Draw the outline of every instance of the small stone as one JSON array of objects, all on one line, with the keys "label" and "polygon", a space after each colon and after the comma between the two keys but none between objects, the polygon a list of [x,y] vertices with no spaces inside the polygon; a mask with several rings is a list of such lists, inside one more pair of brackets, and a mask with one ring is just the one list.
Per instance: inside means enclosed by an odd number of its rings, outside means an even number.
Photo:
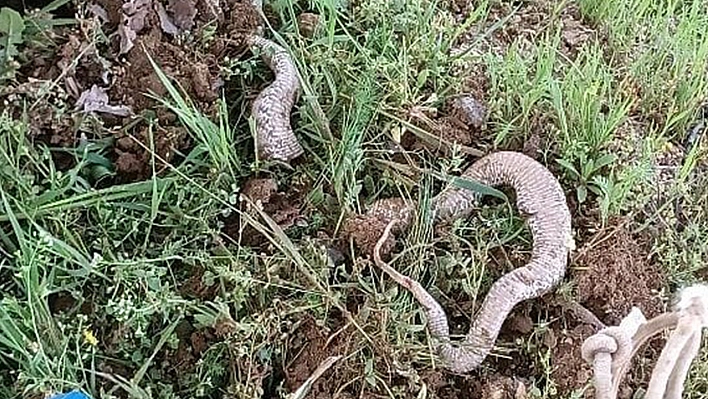
[{"label": "small stone", "polygon": [[479,129],[483,126],[486,121],[487,115],[487,108],[478,100],[470,95],[464,95],[456,98],[451,105],[454,116],[469,127],[473,127]]}]

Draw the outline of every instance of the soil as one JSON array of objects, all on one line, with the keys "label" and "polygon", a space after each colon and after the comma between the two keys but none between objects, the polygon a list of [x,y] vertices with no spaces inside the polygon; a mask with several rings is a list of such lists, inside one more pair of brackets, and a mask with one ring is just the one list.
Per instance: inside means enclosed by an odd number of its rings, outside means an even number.
[{"label": "soil", "polygon": [[[262,221],[260,214],[262,212],[269,216],[281,229],[286,230],[291,227],[297,225],[299,221],[304,221],[302,210],[304,206],[304,197],[308,191],[306,186],[295,184],[290,184],[286,191],[280,191],[276,180],[272,178],[265,178],[253,177],[245,181],[240,192],[241,197],[240,206],[241,210],[256,220]],[[251,247],[261,247],[270,241],[254,227],[241,218],[238,213],[225,218],[223,232],[229,240]]]},{"label": "soil", "polygon": [[[633,306],[639,307],[647,319],[657,316],[665,310],[661,294],[662,289],[667,286],[667,281],[656,262],[649,255],[649,242],[645,237],[635,236],[630,233],[629,219],[615,218],[609,221],[608,226],[591,237],[579,249],[570,266],[571,279],[577,286],[577,302],[590,311],[606,325],[618,325],[622,318],[628,314]],[[554,329],[558,335],[557,348],[552,354],[551,363],[554,368],[553,379],[565,394],[590,383],[592,373],[589,365],[584,362],[580,355],[580,347],[585,339],[596,332],[590,325],[580,323],[576,320],[565,320],[555,323]],[[658,338],[651,341],[636,357],[620,393],[620,398],[630,398],[633,391],[647,384],[649,375],[638,364],[649,364],[652,368],[661,350],[662,339]],[[591,388],[584,397],[593,397]]]},{"label": "soil", "polygon": [[[315,320],[308,316],[299,328],[296,334],[288,344],[289,350],[288,361],[284,369],[286,386],[290,392],[296,391],[329,356],[346,356],[349,349],[347,339],[347,330],[340,336],[334,336],[330,343],[330,336],[322,328],[317,326]],[[337,387],[332,385],[331,380],[332,376],[342,375],[342,368],[336,363],[330,371],[325,372],[313,385],[307,397],[328,399],[332,398],[347,397],[340,395],[335,395]],[[346,369],[343,374],[347,374]]]},{"label": "soil", "polygon": [[659,266],[649,256],[649,243],[640,237],[633,237],[628,230],[628,220],[618,218],[611,220],[607,228],[600,231],[579,248],[578,253],[571,266],[573,278],[577,285],[578,300],[607,325],[617,325],[633,306],[639,306],[647,318],[655,317],[664,311],[661,290],[666,286],[667,281]]},{"label": "soil", "polygon": [[[409,120],[416,126],[430,133],[430,137],[422,137],[409,131],[402,137],[401,144],[406,150],[427,150],[437,155],[443,156],[450,155],[453,145],[458,145],[469,148],[478,148],[485,140],[484,136],[487,118],[487,110],[483,99],[476,94],[479,90],[471,89],[472,93],[464,93],[449,99],[444,103],[441,110],[415,107],[409,111]],[[476,151],[472,149],[465,152]]]},{"label": "soil", "polygon": [[[158,173],[193,145],[174,114],[162,108],[150,95],[169,98],[150,61],[150,57],[195,103],[195,107],[209,116],[213,116],[219,89],[225,84],[218,64],[227,52],[244,52],[244,46],[224,38],[239,33],[253,32],[257,25],[257,14],[248,2],[230,0],[223,9],[224,15],[217,15],[219,37],[211,43],[180,43],[162,27],[156,6],[145,7],[132,47],[126,54],[122,53],[124,36],[121,27],[125,17],[122,0],[97,0],[87,7],[90,11],[79,28],[61,28],[53,33],[60,44],[56,54],[48,54],[41,48],[31,48],[25,51],[28,62],[24,65],[16,82],[0,90],[0,99],[17,106],[25,99],[34,105],[29,110],[29,119],[33,138],[48,145],[70,148],[78,146],[81,136],[75,126],[86,118],[78,109],[67,113],[82,93],[95,85],[106,89],[110,104],[129,107],[133,115],[144,116],[146,120],[101,113],[96,117],[105,127],[94,130],[88,139],[113,138],[113,143],[107,156],[114,164],[117,180],[121,182],[142,180],[152,175],[151,148],[148,131],[151,119],[155,119],[152,135]],[[178,26],[193,26],[197,37],[206,28],[212,14],[208,0],[199,0],[195,5],[189,0],[170,0],[167,9]],[[91,44],[84,38],[97,36],[99,28],[110,40],[104,43]],[[41,89],[44,81],[58,81],[59,85],[45,95]],[[193,22],[195,8],[200,11]],[[117,129],[127,125],[133,129]],[[148,4],[158,4],[151,0]]]}]

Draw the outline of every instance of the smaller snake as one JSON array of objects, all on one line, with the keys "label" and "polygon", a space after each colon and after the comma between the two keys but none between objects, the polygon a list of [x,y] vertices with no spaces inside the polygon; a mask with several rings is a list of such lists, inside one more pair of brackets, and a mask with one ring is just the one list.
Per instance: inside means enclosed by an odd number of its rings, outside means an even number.
[{"label": "smaller snake", "polygon": [[257,149],[260,158],[269,160],[273,159],[288,162],[298,157],[304,153],[304,149],[298,141],[291,127],[290,120],[290,112],[299,94],[300,88],[297,69],[288,52],[280,46],[269,40],[257,35],[246,35],[246,43],[252,48],[259,48],[263,59],[275,75],[275,80],[258,95],[252,106],[252,114],[255,120]]},{"label": "smaller snake", "polygon": [[[374,250],[374,261],[393,279],[408,290],[424,308],[428,319],[428,328],[432,336],[438,340],[436,349],[445,367],[454,372],[463,373],[476,369],[485,359],[493,347],[503,323],[514,306],[522,301],[541,296],[551,290],[564,276],[569,252],[575,248],[571,230],[571,217],[562,188],[554,175],[538,162],[521,153],[503,151],[490,154],[478,160],[463,173],[464,177],[470,178],[488,186],[509,185],[515,189],[519,211],[526,216],[534,241],[531,257],[527,265],[507,273],[494,283],[481,306],[466,338],[460,347],[452,346],[446,314],[441,306],[417,281],[401,274],[381,260],[380,250],[387,241],[393,228],[401,231],[410,226],[415,209],[413,204],[387,199],[376,201],[366,215],[388,223]],[[435,222],[464,217],[470,214],[479,194],[466,189],[450,186],[431,200]]]}]

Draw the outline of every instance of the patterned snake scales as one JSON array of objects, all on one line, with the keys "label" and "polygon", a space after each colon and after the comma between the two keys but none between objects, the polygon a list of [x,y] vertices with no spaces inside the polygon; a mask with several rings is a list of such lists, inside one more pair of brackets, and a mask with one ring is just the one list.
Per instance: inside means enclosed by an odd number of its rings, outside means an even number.
[{"label": "patterned snake scales", "polygon": [[[454,372],[465,373],[478,367],[491,351],[504,321],[514,306],[522,301],[541,296],[554,288],[565,274],[568,254],[574,247],[571,230],[571,217],[562,188],[556,178],[542,165],[531,158],[517,152],[496,152],[479,159],[464,172],[463,176],[490,186],[509,185],[516,191],[518,210],[526,216],[534,241],[531,257],[527,265],[507,273],[494,283],[486,297],[462,345],[457,347],[452,344],[446,315],[442,307],[418,282],[400,274],[380,259],[379,250],[395,226],[397,231],[405,230],[410,224],[415,207],[412,203],[396,208],[401,202],[390,199],[379,200],[372,205],[368,213],[388,223],[383,235],[376,245],[375,262],[389,275],[412,294],[425,309],[430,333],[438,342],[437,351],[445,367]],[[286,50],[259,35],[249,35],[246,39],[249,46],[261,48],[264,60],[276,75],[275,81],[259,94],[251,109],[256,123],[258,153],[265,159],[277,159],[287,162],[299,156],[304,152],[290,126],[289,114],[299,92],[299,83],[297,69]],[[451,186],[433,198],[432,204],[435,222],[464,217],[470,214],[478,195],[472,191]]]},{"label": "patterned snake scales", "polygon": [[[534,241],[531,257],[527,264],[504,275],[492,285],[465,339],[459,347],[452,345],[446,314],[440,304],[416,281],[397,272],[380,259],[379,251],[394,226],[402,230],[410,225],[410,215],[414,210],[413,205],[406,205],[400,210],[391,209],[389,200],[380,200],[373,204],[367,213],[387,222],[387,226],[374,251],[375,263],[413,295],[424,308],[428,319],[428,328],[432,336],[437,339],[436,349],[445,367],[456,373],[464,373],[476,369],[484,360],[492,349],[503,323],[514,306],[522,301],[541,296],[555,287],[565,274],[568,253],[575,248],[571,230],[571,217],[562,188],[554,176],[542,165],[526,155],[515,152],[502,151],[487,155],[474,163],[464,172],[462,176],[489,186],[510,185],[516,192],[518,209],[527,219]],[[433,216],[436,222],[465,217],[471,213],[478,194],[466,189],[450,186],[432,199]]]}]

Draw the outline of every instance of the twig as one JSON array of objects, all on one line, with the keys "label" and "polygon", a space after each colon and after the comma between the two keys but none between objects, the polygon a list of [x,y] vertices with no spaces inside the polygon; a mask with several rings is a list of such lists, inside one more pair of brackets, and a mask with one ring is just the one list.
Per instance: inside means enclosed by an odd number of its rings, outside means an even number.
[{"label": "twig", "polygon": [[315,382],[318,379],[336,362],[342,358],[342,356],[330,356],[322,362],[306,381],[292,394],[289,399],[301,399],[305,397],[309,392],[312,386]]}]

